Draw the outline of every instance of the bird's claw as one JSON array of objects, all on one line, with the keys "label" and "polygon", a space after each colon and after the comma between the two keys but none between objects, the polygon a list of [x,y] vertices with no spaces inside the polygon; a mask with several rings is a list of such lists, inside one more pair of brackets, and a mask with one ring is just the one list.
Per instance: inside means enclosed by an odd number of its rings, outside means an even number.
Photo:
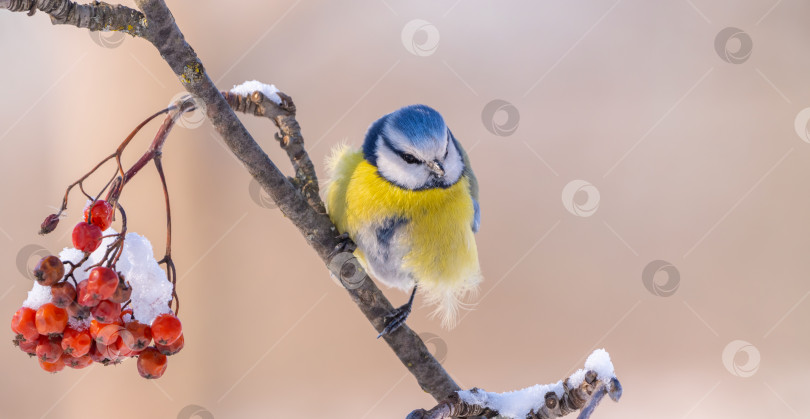
[{"label": "bird's claw", "polygon": [[411,311],[411,304],[406,304],[393,310],[385,316],[385,328],[378,334],[377,339],[385,335],[389,335],[395,331],[404,324]]},{"label": "bird's claw", "polygon": [[351,239],[348,233],[343,233],[337,237],[338,243],[333,250],[332,254],[329,256],[333,257],[340,253],[352,253],[356,250],[357,246]]},{"label": "bird's claw", "polygon": [[385,328],[378,334],[377,339],[385,335],[389,335],[395,331],[401,326],[403,325],[411,312],[415,294],[417,289],[415,285],[407,303],[393,310],[384,316],[385,322],[384,320]]}]

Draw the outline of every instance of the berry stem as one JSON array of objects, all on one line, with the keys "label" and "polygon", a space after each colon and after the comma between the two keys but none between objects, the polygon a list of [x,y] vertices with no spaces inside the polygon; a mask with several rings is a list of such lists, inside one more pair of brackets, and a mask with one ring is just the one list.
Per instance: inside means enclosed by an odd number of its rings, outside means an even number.
[{"label": "berry stem", "polygon": [[126,213],[120,203],[116,202],[116,204],[121,215],[122,224],[122,228],[119,234],[120,240],[120,245],[116,254],[114,258],[108,266],[115,267],[122,254],[124,242],[127,230],[127,220]]},{"label": "berry stem", "polygon": [[71,267],[70,271],[65,275],[65,279],[69,278],[73,279],[74,285],[78,285],[73,274],[76,269],[80,267],[83,263],[89,259],[90,255],[90,253],[84,253],[84,255],[82,259],[77,263],[73,263],[69,261],[65,261],[62,263],[66,263],[70,265]]},{"label": "berry stem", "polygon": [[167,275],[173,287],[172,292],[173,299],[175,303],[175,316],[179,311],[179,298],[176,291],[176,268],[171,257],[171,246],[172,234],[171,219],[170,198],[165,176],[162,165],[162,153],[160,151],[154,158],[155,165],[160,177],[163,189],[166,208],[167,224],[167,232],[165,256],[159,263],[165,263]]},{"label": "berry stem", "polygon": [[[153,116],[157,116],[165,112],[168,114],[155,136],[154,140],[144,154],[134,163],[130,169],[124,172],[120,161],[120,153],[124,149],[120,146],[117,152],[117,160],[119,167],[119,176],[107,195],[106,200],[111,203],[116,202],[123,188],[129,180],[133,177],[149,162],[155,159],[156,156],[160,154],[163,146],[171,130],[177,121],[184,113],[192,111],[196,108],[194,103],[190,96],[178,100],[175,104]],[[121,146],[125,147],[130,139],[129,137]]]},{"label": "berry stem", "polygon": [[[127,229],[126,222],[126,213],[120,203],[117,203],[118,208],[121,215],[122,223],[122,229],[120,233],[102,237],[115,237],[116,239],[109,245],[108,245],[104,256],[98,263],[88,266],[84,271],[88,271],[93,268],[104,265],[107,261],[107,267],[115,268],[115,266],[122,252]],[[111,260],[110,257],[112,254],[116,255]]]},{"label": "berry stem", "polygon": [[[76,181],[68,186],[64,194],[62,205],[56,216],[60,215],[67,207],[69,194],[72,188],[78,185],[82,193],[90,200],[96,200],[83,189],[83,181],[99,169],[103,164],[115,157],[118,164],[118,169],[123,175],[123,170],[121,166],[120,158],[124,150],[129,143],[140,130],[144,126],[153,119],[162,114],[169,112],[171,108],[166,108],[154,114],[139,124],[125,139],[119,146],[115,152],[106,157],[97,164],[88,172]],[[112,181],[107,184],[104,189],[106,189]]]}]

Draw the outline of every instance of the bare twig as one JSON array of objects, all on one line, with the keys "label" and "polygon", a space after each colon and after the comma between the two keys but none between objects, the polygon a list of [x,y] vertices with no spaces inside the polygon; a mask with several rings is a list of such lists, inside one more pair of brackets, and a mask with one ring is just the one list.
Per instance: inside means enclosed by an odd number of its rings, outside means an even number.
[{"label": "bare twig", "polygon": [[13,12],[28,12],[31,16],[35,10],[39,10],[50,15],[53,24],[65,24],[88,29],[92,31],[118,31],[139,37],[143,36],[147,23],[142,12],[120,5],[112,5],[102,2],[94,2],[90,4],[80,4],[67,0],[1,0],[0,9],[7,9]]},{"label": "bare twig", "polygon": [[281,100],[281,105],[265,97],[263,93],[255,91],[248,97],[228,92],[222,92],[229,105],[236,111],[270,119],[278,127],[281,134],[275,136],[281,147],[286,151],[295,171],[295,182],[313,209],[320,213],[326,213],[325,206],[320,197],[318,180],[314,165],[305,149],[300,127],[295,117],[296,113],[296,108],[291,97],[281,92],[276,93]]}]

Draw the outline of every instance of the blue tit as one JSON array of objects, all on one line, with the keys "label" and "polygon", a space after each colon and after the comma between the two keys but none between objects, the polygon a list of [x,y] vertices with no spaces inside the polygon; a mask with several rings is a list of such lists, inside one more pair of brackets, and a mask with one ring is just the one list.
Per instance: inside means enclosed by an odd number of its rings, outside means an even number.
[{"label": "blue tit", "polygon": [[391,332],[408,317],[417,285],[428,303],[436,306],[434,313],[439,315],[445,328],[454,327],[461,302],[468,293],[475,291],[482,278],[474,235],[480,224],[477,181],[471,169],[468,156],[436,110],[424,105],[411,105],[384,116],[371,125],[367,132],[362,150],[354,150],[344,145],[336,147],[327,163],[332,177],[325,193],[329,216],[341,232],[348,235],[356,244],[355,256],[370,275],[388,286],[412,291],[409,302],[392,313],[382,334]]}]

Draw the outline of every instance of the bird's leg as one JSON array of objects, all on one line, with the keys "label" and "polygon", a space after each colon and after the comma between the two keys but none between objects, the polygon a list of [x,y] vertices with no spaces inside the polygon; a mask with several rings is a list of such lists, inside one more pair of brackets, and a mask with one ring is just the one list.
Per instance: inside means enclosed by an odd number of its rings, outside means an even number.
[{"label": "bird's leg", "polygon": [[343,233],[336,238],[339,242],[335,247],[331,255],[330,254],[330,259],[340,253],[347,252],[352,253],[356,250],[357,246],[351,239],[348,233]]},{"label": "bird's leg", "polygon": [[403,324],[404,324],[411,311],[415,295],[417,288],[416,284],[407,303],[395,309],[385,316],[385,328],[381,331],[377,337],[378,339],[384,335],[390,334],[399,328]]}]

